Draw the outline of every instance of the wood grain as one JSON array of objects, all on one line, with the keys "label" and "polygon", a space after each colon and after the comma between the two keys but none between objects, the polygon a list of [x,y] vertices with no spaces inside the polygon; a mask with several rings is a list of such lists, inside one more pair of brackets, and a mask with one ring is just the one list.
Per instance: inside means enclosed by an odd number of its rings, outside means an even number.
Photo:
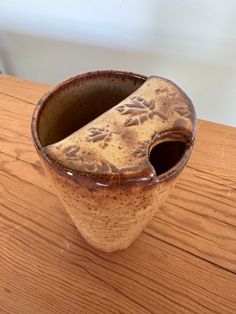
[{"label": "wood grain", "polygon": [[137,241],[127,250],[117,253],[108,254],[99,252],[87,245],[80,236],[61,205],[43,172],[37,155],[33,148],[30,131],[30,120],[34,105],[42,94],[47,90],[48,86],[11,77],[0,76],[0,309],[0,313],[236,313],[236,166],[236,129],[204,121],[200,121],[196,145],[189,164],[179,180],[176,188],[169,200],[156,216]]}]

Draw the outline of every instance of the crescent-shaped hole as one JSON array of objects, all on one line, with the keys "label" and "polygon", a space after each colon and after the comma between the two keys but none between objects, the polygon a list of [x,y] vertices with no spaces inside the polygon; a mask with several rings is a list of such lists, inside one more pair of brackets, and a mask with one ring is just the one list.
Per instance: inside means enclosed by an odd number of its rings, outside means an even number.
[{"label": "crescent-shaped hole", "polygon": [[157,176],[158,176],[166,172],[176,165],[181,159],[183,156],[186,150],[187,146],[185,142],[181,141],[177,141],[169,140],[170,141],[166,141],[159,143],[152,148],[149,155],[149,160],[152,165],[154,168]]}]

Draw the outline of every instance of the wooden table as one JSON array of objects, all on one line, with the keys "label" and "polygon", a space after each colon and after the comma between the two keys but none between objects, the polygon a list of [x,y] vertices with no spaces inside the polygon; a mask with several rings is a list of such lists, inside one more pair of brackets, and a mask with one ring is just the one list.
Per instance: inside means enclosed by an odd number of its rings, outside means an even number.
[{"label": "wooden table", "polygon": [[81,237],[62,206],[45,176],[31,139],[30,124],[32,112],[37,101],[49,86],[6,76],[0,76],[0,313],[126,313],[236,313],[236,128],[221,125],[200,120],[196,144],[190,162],[178,181],[177,187],[167,202],[135,243],[125,251],[109,254],[100,252],[87,245]]}]

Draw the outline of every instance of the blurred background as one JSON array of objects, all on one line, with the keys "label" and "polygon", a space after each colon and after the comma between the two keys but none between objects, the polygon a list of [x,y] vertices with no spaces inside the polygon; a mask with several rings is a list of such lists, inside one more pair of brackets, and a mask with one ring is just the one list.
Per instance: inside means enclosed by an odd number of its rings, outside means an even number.
[{"label": "blurred background", "polygon": [[42,0],[38,1],[22,0],[0,0],[0,70],[4,73],[28,79],[52,84],[77,73],[100,69],[117,69],[133,71],[147,75],[155,74],[171,79],[181,87],[191,98],[197,109],[198,117],[225,124],[236,126],[236,0],[230,0],[114,0],[59,0]]}]

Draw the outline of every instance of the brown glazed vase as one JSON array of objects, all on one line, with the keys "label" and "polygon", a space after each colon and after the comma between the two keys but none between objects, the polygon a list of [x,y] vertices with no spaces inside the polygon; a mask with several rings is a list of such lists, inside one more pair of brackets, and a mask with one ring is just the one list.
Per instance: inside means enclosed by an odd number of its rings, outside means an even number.
[{"label": "brown glazed vase", "polygon": [[126,248],[137,238],[158,209],[163,203],[173,188],[177,177],[183,169],[191,154],[195,136],[196,117],[194,108],[188,96],[177,86],[169,80],[155,76],[147,77],[137,74],[120,71],[98,71],[75,76],[59,84],[43,96],[37,105],[32,118],[32,131],[34,143],[45,169],[52,182],[59,197],[82,236],[93,246],[101,250],[109,252]]}]

